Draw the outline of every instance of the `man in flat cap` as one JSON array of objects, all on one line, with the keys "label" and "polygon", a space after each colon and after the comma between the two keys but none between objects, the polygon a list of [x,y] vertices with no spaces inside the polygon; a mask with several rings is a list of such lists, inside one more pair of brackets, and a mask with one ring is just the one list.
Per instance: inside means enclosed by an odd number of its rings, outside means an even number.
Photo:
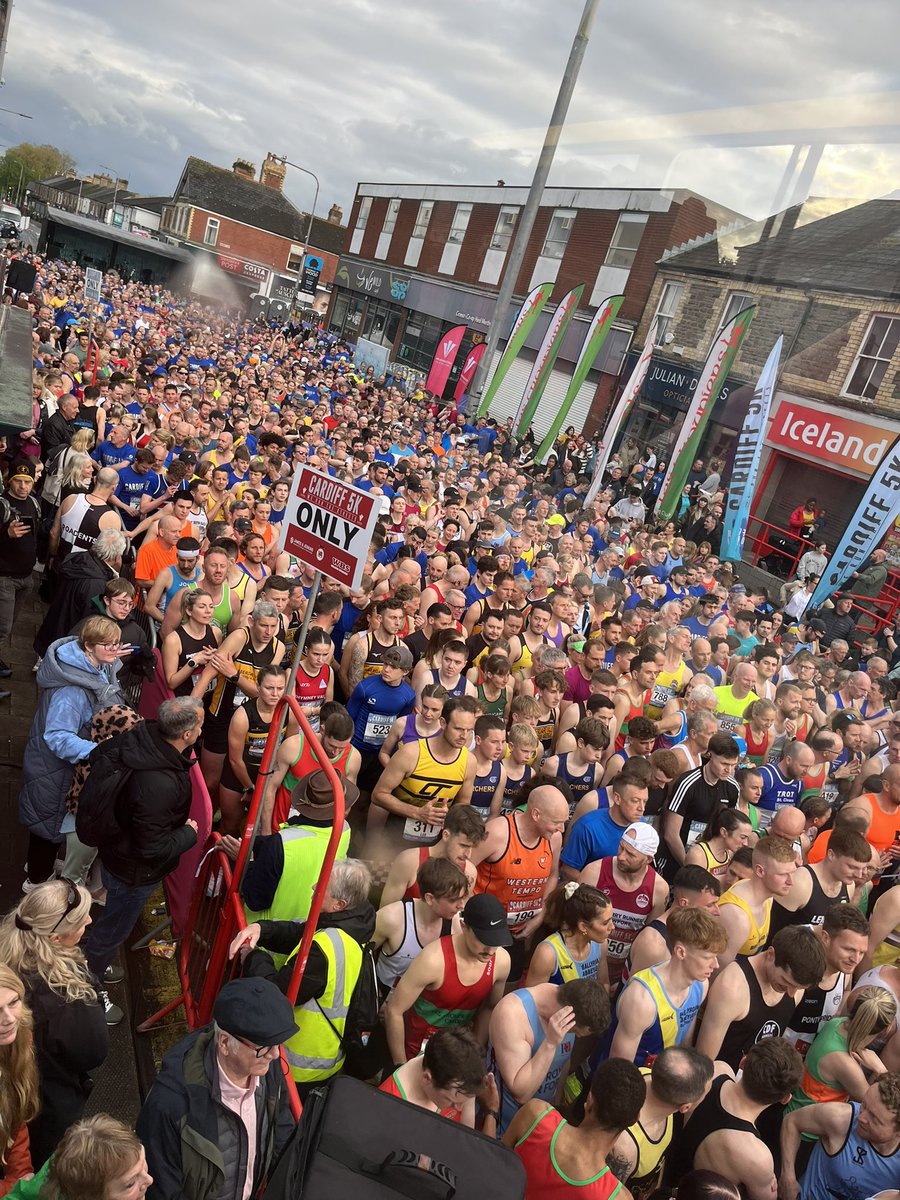
[{"label": "man in flat cap", "polygon": [[238,978],[225,984],[215,1002],[213,1023],[188,1035],[167,1053],[138,1118],[137,1129],[146,1149],[149,1170],[154,1180],[147,1200],[220,1200],[246,1200],[256,1196],[294,1127],[279,1058],[281,1044],[297,1032],[292,1005],[273,983],[263,978]]}]

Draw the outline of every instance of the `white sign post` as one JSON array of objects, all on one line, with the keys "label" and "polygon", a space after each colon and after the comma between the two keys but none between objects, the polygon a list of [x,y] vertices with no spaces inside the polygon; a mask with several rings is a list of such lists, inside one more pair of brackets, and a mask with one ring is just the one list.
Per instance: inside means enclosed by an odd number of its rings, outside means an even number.
[{"label": "white sign post", "polygon": [[84,296],[85,300],[96,304],[101,300],[103,273],[97,268],[88,267],[85,271],[84,290]]}]

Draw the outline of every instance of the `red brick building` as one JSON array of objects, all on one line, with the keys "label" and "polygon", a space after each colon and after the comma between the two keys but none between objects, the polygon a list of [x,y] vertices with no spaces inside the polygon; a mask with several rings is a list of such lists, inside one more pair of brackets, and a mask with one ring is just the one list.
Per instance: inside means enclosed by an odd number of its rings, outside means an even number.
[{"label": "red brick building", "polygon": [[[449,328],[463,323],[468,327],[445,393],[450,397],[469,348],[486,335],[494,315],[497,288],[528,189],[499,184],[495,187],[360,183],[356,190],[329,313],[329,328],[353,341],[363,338],[363,355],[377,367],[389,362],[410,373],[427,371],[439,339]],[[515,290],[518,299],[505,320],[510,325],[522,299],[536,284],[553,281],[553,295],[498,395],[494,410],[497,417],[513,413],[555,304],[575,285],[585,283],[581,308],[569,328],[535,422],[538,433],[547,428],[565,392],[591,315],[607,295],[623,292],[626,299],[596,365],[572,407],[571,424],[591,428],[602,415],[650,293],[660,255],[735,219],[738,215],[689,191],[652,189],[547,188],[533,228]]]},{"label": "red brick building", "polygon": [[[309,215],[298,210],[282,192],[287,168],[269,152],[257,178],[254,164],[238,159],[229,170],[194,157],[188,157],[172,199],[163,210],[161,231],[201,253],[193,284],[196,292],[220,296],[225,290],[224,275],[238,299],[256,293],[291,297],[304,263]],[[333,206],[327,219],[313,217],[309,253],[322,264],[315,298],[320,308],[325,308],[346,232],[340,208]]]}]

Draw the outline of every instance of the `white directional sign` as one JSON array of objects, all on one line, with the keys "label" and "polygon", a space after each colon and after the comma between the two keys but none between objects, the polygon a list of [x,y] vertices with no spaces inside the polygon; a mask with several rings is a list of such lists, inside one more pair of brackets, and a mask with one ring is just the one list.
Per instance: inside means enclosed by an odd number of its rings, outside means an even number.
[{"label": "white directional sign", "polygon": [[96,303],[101,300],[102,284],[103,277],[102,272],[98,269],[89,267],[85,269],[84,296],[86,300]]},{"label": "white directional sign", "polygon": [[279,546],[309,567],[350,588],[358,588],[364,573],[367,554],[381,507],[381,497],[344,483],[302,464],[296,472],[281,528]]}]

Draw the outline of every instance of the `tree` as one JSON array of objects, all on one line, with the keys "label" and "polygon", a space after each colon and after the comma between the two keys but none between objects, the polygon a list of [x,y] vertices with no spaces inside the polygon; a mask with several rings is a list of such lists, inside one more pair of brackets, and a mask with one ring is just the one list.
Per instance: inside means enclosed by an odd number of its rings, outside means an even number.
[{"label": "tree", "polygon": [[76,169],[75,159],[68,153],[48,144],[37,145],[24,142],[8,149],[0,160],[0,195],[18,195],[19,199],[24,195],[24,191],[31,182],[65,174]]}]

